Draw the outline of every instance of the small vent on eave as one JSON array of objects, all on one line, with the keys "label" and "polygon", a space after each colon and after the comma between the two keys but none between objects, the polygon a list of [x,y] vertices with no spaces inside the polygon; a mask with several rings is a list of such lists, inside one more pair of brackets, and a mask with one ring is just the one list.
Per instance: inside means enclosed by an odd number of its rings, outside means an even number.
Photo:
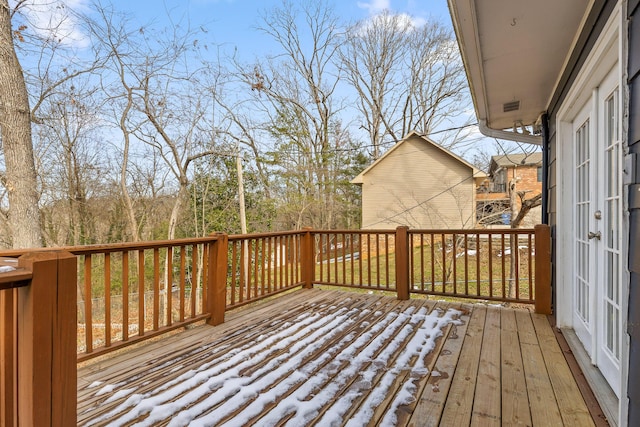
[{"label": "small vent on eave", "polygon": [[503,112],[508,112],[515,111],[519,110],[520,106],[520,101],[512,101],[514,102],[510,102],[503,104]]}]

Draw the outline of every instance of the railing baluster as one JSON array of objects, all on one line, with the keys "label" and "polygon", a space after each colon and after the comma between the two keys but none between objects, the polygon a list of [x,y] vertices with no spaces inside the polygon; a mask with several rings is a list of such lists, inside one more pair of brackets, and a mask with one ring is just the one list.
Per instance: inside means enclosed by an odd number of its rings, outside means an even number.
[{"label": "railing baluster", "polygon": [[533,245],[532,234],[528,234],[528,265],[527,269],[528,279],[528,297],[529,301],[533,301],[533,274],[532,259],[532,255],[535,249]]},{"label": "railing baluster", "polygon": [[445,234],[441,234],[441,239],[442,245],[441,243],[442,257],[442,292],[445,293],[447,292],[446,285],[447,280],[446,273],[446,241]]},{"label": "railing baluster", "polygon": [[[201,298],[200,313],[206,313],[208,305],[208,291],[207,278],[209,277],[210,271],[214,271],[212,266],[210,266],[209,261],[209,252],[211,249],[211,245],[212,244],[208,243],[203,244],[202,267],[201,294]],[[226,292],[225,294],[225,300],[226,298]],[[226,306],[226,300],[225,303]]]},{"label": "railing baluster", "polygon": [[355,285],[355,263],[354,256],[355,258],[354,243],[354,239],[355,235],[350,233],[349,238],[349,244],[350,246],[349,251],[351,255],[350,258],[351,272],[350,283],[351,285]]},{"label": "railing baluster", "polygon": [[159,327],[159,321],[160,303],[159,299],[160,277],[160,261],[159,248],[154,248],[153,251],[153,329],[158,331]]},{"label": "railing baluster", "polygon": [[[260,262],[261,266],[260,271],[260,281],[262,293],[264,296],[267,292],[266,288],[265,275],[265,268],[266,270],[265,263],[265,247],[266,245],[265,238],[261,238],[260,240],[261,250]],[[258,259],[256,259],[256,263],[258,263]]]},{"label": "railing baluster", "polygon": [[237,255],[238,257],[237,248],[238,242],[231,242],[232,249],[231,266],[231,294],[230,305],[234,305],[240,298],[236,299],[236,288],[237,288],[236,284],[238,276],[237,271],[238,266],[237,263]]},{"label": "railing baluster", "polygon": [[[385,272],[386,276],[385,275],[386,289],[390,289],[391,278],[389,272],[390,253],[389,248],[390,244],[389,243],[389,234],[384,234],[385,242],[384,247],[385,245],[385,262],[386,268]],[[378,237],[378,242],[379,240],[379,235]]]},{"label": "railing baluster", "polygon": [[144,335],[145,329],[145,282],[144,278],[145,274],[145,265],[144,250],[138,250],[138,335],[140,336]]},{"label": "railing baluster", "polygon": [[105,315],[105,346],[108,347],[111,345],[111,255],[108,251],[104,256],[104,275]]},{"label": "railing baluster", "polygon": [[129,318],[129,252],[125,250],[122,253],[122,338],[123,341],[127,341],[129,336],[128,334]]},{"label": "railing baluster", "polygon": [[506,281],[505,263],[506,263],[505,239],[505,235],[501,233],[501,254],[502,252],[501,261],[501,265],[502,269],[501,273],[502,287],[502,293],[501,297],[506,299],[507,295],[505,291]]},{"label": "railing baluster", "polygon": [[197,279],[198,277],[198,245],[194,244],[192,247],[192,256],[191,279],[190,304],[190,317],[192,318],[196,316],[196,302],[198,283]]},{"label": "railing baluster", "polygon": [[185,317],[185,298],[186,276],[186,246],[180,246],[180,268],[179,291],[179,320],[180,322],[184,321]]},{"label": "railing baluster", "polygon": [[93,349],[93,331],[92,308],[92,255],[89,254],[84,256],[84,307],[85,329],[85,351],[90,353]]},{"label": "railing baluster", "polygon": [[431,259],[430,257],[431,269],[431,292],[435,292],[435,237],[434,233],[430,233],[430,251]]},{"label": "railing baluster", "polygon": [[363,242],[362,235],[358,235],[358,251],[359,255],[358,259],[359,271],[358,277],[359,279],[358,283],[361,287],[363,284],[363,262],[362,260],[364,255],[363,254]]},{"label": "railing baluster", "polygon": [[457,234],[453,233],[455,234],[452,234],[452,255],[453,287],[453,294],[457,294]]},{"label": "railing baluster", "polygon": [[[381,255],[380,246],[380,235],[376,233],[375,235],[376,245],[376,255],[377,253],[376,260],[376,286],[380,288],[380,253]],[[388,256],[388,247],[386,247],[385,250],[385,256]]]},{"label": "railing baluster", "polygon": [[469,295],[469,266],[468,251],[469,253],[468,244],[468,234],[464,233],[464,267],[465,289],[465,295]]},{"label": "railing baluster", "polygon": [[425,281],[424,272],[425,268],[424,249],[424,233],[420,233],[420,290],[424,292]]},{"label": "railing baluster", "polygon": [[258,268],[259,262],[258,263],[259,257],[259,247],[258,242],[260,242],[256,239],[252,239],[252,243],[254,247],[254,257],[253,261],[254,265],[254,273],[253,277],[254,289],[254,295],[259,295],[259,286],[258,280],[259,276]]},{"label": "railing baluster", "polygon": [[489,276],[489,293],[488,291],[489,296],[493,296],[493,255],[492,244],[493,238],[492,234],[488,234],[488,254]]},{"label": "railing baluster", "polygon": [[173,323],[173,247],[169,246],[167,249],[167,259],[166,286],[167,312],[166,325],[170,327]]},{"label": "railing baluster", "polygon": [[276,270],[273,268],[274,262],[272,258],[272,256],[273,244],[272,246],[273,237],[269,237],[267,241],[268,250],[267,257],[268,255],[267,262],[268,269],[267,280],[267,288],[269,293],[271,293],[273,289],[272,286],[272,272]]},{"label": "railing baluster", "polygon": [[[519,266],[520,262],[519,261],[519,234],[515,234],[515,240],[516,238],[515,247],[515,255],[513,259],[513,263],[515,264],[512,268],[514,269],[515,277],[515,284],[514,282],[515,290],[515,297],[517,300],[520,299],[520,295]],[[508,296],[511,297],[511,295]]]},{"label": "railing baluster", "polygon": [[481,293],[481,263],[480,265],[481,257],[481,247],[480,232],[476,236],[476,294],[479,297]]}]

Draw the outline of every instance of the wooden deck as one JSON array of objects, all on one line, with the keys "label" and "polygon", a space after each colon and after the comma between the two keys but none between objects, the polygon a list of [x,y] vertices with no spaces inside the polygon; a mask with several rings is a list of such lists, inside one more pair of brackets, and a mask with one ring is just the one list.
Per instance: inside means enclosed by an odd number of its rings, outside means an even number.
[{"label": "wooden deck", "polygon": [[402,302],[390,297],[313,289],[302,290],[227,315],[227,321],[219,327],[201,326],[81,367],[78,372],[78,425],[224,425],[235,426],[310,425],[449,426],[480,425],[589,426],[593,422],[546,317],[524,310],[481,305],[465,305],[417,299]]}]

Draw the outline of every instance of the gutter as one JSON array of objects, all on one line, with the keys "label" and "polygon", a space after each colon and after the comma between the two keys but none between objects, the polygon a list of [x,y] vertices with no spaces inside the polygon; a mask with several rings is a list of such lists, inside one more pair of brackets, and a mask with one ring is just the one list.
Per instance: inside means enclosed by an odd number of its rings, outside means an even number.
[{"label": "gutter", "polygon": [[543,142],[542,136],[521,134],[516,132],[501,130],[493,129],[488,127],[487,124],[486,119],[479,119],[478,122],[479,129],[482,134],[486,136],[501,139],[519,142],[542,146]]},{"label": "gutter", "polygon": [[549,158],[548,147],[549,135],[548,118],[547,114],[542,114],[542,136],[522,134],[516,132],[488,128],[486,119],[479,119],[478,124],[480,132],[486,136],[501,139],[542,146],[543,157],[542,162],[542,215],[541,222],[547,225],[549,221],[548,206],[548,187],[549,167],[548,162]]}]

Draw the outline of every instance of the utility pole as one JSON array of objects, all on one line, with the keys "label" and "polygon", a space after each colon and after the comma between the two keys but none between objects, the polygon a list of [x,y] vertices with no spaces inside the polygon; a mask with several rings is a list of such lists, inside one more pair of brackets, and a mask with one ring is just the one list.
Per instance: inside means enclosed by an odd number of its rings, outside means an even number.
[{"label": "utility pole", "polygon": [[[242,158],[239,146],[236,158],[238,185],[239,206],[240,210],[240,218],[241,234],[247,234],[246,215],[244,192],[243,174],[242,167]],[[242,265],[241,280],[240,284],[242,290],[246,284],[247,288],[249,285],[248,275],[250,274],[249,265],[249,242],[246,240],[242,240],[242,256],[243,260]],[[244,289],[245,295],[248,295],[248,289]]]},{"label": "utility pole", "polygon": [[247,234],[246,216],[246,212],[244,194],[243,172],[242,169],[242,156],[239,149],[236,158],[238,181],[238,188],[240,211],[240,218],[241,234]]}]

